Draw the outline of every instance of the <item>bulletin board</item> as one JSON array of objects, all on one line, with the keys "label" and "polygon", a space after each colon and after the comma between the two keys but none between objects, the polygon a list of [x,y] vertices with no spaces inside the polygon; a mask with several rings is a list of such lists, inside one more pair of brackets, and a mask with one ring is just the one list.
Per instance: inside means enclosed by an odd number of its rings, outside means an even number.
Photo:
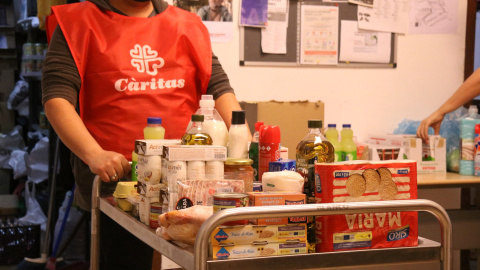
[{"label": "bulletin board", "polygon": [[300,18],[302,5],[322,5],[326,6],[331,5],[338,6],[339,13],[338,56],[339,58],[341,45],[340,41],[341,31],[340,25],[342,20],[357,21],[357,4],[324,2],[320,0],[289,0],[288,24],[286,46],[287,54],[270,54],[262,52],[261,43],[261,28],[253,27],[240,27],[240,66],[288,66],[303,67],[336,68],[340,67],[353,68],[361,67],[370,68],[396,68],[396,56],[397,34],[392,33],[391,40],[390,61],[386,63],[350,62],[340,61],[335,65],[313,65],[300,63],[301,45],[300,41],[301,37],[301,22]]}]

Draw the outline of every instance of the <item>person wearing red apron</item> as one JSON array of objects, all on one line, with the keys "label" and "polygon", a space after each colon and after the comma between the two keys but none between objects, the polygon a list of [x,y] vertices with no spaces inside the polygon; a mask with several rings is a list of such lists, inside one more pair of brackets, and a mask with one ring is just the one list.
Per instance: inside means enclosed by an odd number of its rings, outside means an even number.
[{"label": "person wearing red apron", "polygon": [[[180,138],[184,133],[190,117],[197,110],[200,97],[206,93],[212,71],[212,54],[208,32],[200,20],[195,14],[170,6],[152,17],[152,2],[148,0],[110,0],[111,10],[99,8],[95,0],[53,7],[53,13],[62,31],[81,80],[81,86],[78,96],[78,115],[71,103],[61,98],[44,98],[45,113],[62,142],[91,170],[83,174],[98,174],[104,182],[117,181],[130,171],[129,161],[135,139],[144,137],[142,131],[146,118],[152,116],[161,116],[166,132],[165,138]],[[229,127],[231,111],[241,109],[232,92],[221,96],[216,100],[217,108]],[[114,268],[110,262],[108,268],[128,269],[125,258],[117,258],[118,262]],[[82,173],[75,174],[76,185],[91,186],[91,182],[87,181],[82,182]],[[83,187],[84,193],[79,196],[87,199],[79,201],[80,205],[88,205],[88,195]],[[134,269],[144,269],[136,260]],[[140,249],[130,247],[129,251],[139,253]],[[43,69],[49,70],[48,61]]]}]

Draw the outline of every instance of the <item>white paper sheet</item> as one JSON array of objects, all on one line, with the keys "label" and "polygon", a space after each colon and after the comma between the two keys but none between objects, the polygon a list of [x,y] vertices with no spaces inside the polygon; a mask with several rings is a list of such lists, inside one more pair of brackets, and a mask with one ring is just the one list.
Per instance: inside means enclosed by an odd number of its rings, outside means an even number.
[{"label": "white paper sheet", "polygon": [[458,18],[458,7],[459,3],[458,0],[416,0],[411,2],[409,32],[411,34],[457,34]]},{"label": "white paper sheet", "polygon": [[280,54],[286,54],[287,52],[286,48],[287,40],[288,14],[288,0],[268,0],[268,25],[261,30],[261,47],[263,53]]},{"label": "white paper sheet", "polygon": [[375,1],[373,8],[362,6],[358,6],[357,15],[358,25],[360,29],[378,31],[400,33],[404,34],[408,32],[409,20],[409,0],[384,0],[380,1]]},{"label": "white paper sheet", "polygon": [[225,22],[207,21],[203,21],[209,32],[211,41],[213,43],[222,43],[231,42],[233,38],[233,22]]},{"label": "white paper sheet", "polygon": [[341,22],[340,57],[340,61],[351,62],[385,63],[389,63],[391,50],[391,33],[383,32],[379,32],[359,29],[356,21],[350,21],[342,20]]},{"label": "white paper sheet", "polygon": [[336,65],[338,62],[338,33],[339,9],[335,6],[326,6],[302,5],[301,10],[301,48],[300,63],[303,64],[330,65]]}]

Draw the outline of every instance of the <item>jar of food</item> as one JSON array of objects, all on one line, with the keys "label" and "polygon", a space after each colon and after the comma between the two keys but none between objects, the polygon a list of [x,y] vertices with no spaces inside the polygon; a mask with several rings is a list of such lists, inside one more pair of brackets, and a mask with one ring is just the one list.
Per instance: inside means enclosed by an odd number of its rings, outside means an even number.
[{"label": "jar of food", "polygon": [[254,160],[243,158],[233,158],[231,159],[227,159],[224,163],[224,175],[225,179],[243,180],[245,187],[245,192],[253,192],[254,171],[252,165]]}]

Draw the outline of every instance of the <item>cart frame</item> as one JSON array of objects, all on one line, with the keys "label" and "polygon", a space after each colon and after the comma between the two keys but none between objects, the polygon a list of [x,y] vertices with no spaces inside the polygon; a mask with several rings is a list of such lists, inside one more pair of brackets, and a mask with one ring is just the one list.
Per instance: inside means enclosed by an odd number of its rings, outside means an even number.
[{"label": "cart frame", "polygon": [[[127,213],[122,213],[118,222],[131,228],[135,226],[142,227],[132,233],[161,253],[183,266],[192,265],[191,269],[198,270],[209,270],[208,254],[210,237],[215,228],[226,222],[243,219],[278,217],[332,215],[408,211],[421,211],[430,213],[436,217],[440,224],[441,232],[440,258],[442,269],[447,270],[452,269],[452,228],[450,219],[444,208],[435,202],[429,200],[417,199],[415,200],[380,201],[345,203],[331,203],[298,205],[250,207],[227,209],[216,213],[206,220],[197,233],[196,241],[192,252],[189,248],[166,240],[158,236],[152,239],[151,235],[142,237],[146,234],[155,234],[154,230],[138,224],[136,220]],[[100,199],[100,186],[102,181],[96,175],[92,189],[92,216],[91,239],[91,270],[97,270],[99,262],[99,224],[100,212],[110,214],[116,208]],[[300,258],[303,263],[310,257],[317,258],[321,257],[322,253],[309,254],[250,258],[245,261],[274,260],[284,261],[295,257]],[[407,247],[405,248],[371,249],[360,250],[357,256],[364,256],[365,252],[374,251],[378,253],[386,252],[405,249],[409,255],[412,248]],[[355,254],[350,251],[323,253],[324,254]],[[307,264],[310,269],[314,264]],[[214,260],[212,266],[219,260]],[[432,242],[426,239],[421,241]],[[234,260],[222,260],[226,262]],[[186,261],[192,264],[182,263]]]}]

